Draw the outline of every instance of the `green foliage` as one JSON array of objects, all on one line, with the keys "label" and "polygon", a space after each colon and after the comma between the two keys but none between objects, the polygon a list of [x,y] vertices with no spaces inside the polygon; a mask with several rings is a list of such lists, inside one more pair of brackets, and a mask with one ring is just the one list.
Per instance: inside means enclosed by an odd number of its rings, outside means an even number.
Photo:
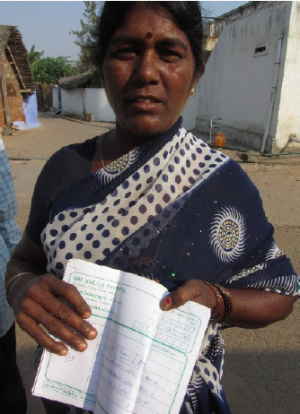
[{"label": "green foliage", "polygon": [[70,34],[77,36],[77,40],[73,42],[80,47],[79,59],[80,61],[80,69],[83,71],[87,71],[93,68],[92,56],[93,50],[96,44],[97,36],[97,28],[100,17],[97,11],[97,3],[100,2],[92,1],[85,1],[85,10],[83,15],[86,20],[81,19],[80,22],[81,26],[81,30],[77,31],[71,31]]},{"label": "green foliage", "polygon": [[46,84],[57,84],[60,78],[75,75],[78,73],[78,69],[73,67],[66,57],[60,56],[56,58],[49,57],[45,58],[39,58],[35,59],[31,65],[31,69],[33,74],[34,81],[39,82]]},{"label": "green foliage", "polygon": [[35,50],[35,46],[33,45],[28,53],[29,64],[32,65],[34,61],[39,60],[42,56],[44,53],[44,51],[40,52],[39,52]]}]

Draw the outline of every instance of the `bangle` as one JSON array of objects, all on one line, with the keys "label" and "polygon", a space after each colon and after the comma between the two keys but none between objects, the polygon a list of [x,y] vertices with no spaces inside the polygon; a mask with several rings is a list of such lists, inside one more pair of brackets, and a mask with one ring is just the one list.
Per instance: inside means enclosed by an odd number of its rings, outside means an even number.
[{"label": "bangle", "polygon": [[218,322],[222,322],[228,318],[232,311],[232,306],[231,297],[230,293],[222,288],[222,286],[218,285],[218,284],[205,282],[210,288],[214,293],[217,299],[219,308],[220,309],[219,314],[216,318],[210,318],[211,322],[215,323]]},{"label": "bangle", "polygon": [[217,306],[219,310],[219,313],[217,317],[215,318],[210,318],[210,321],[215,322],[219,321],[224,315],[225,310],[224,301],[221,295],[217,289],[214,285],[207,282],[204,283],[211,289],[211,290],[214,294],[217,300]]},{"label": "bangle", "polygon": [[37,276],[34,273],[30,272],[23,272],[21,273],[20,273],[11,277],[6,283],[5,285],[6,295],[7,299],[9,295],[9,292],[14,282],[21,277],[27,275],[31,275],[35,277]]},{"label": "bangle", "polygon": [[222,297],[224,304],[224,314],[219,321],[220,322],[222,322],[228,318],[232,311],[232,305],[231,296],[229,292],[225,290],[224,289],[223,287],[218,284],[216,284],[212,283],[212,287],[213,285],[218,291]]}]

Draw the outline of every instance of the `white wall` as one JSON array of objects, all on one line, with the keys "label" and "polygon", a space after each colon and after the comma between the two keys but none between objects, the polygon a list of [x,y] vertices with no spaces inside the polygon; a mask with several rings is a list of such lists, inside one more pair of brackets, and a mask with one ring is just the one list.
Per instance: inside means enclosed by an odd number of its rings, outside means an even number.
[{"label": "white wall", "polygon": [[107,99],[105,91],[103,88],[100,89],[91,88],[85,89],[86,95],[86,113],[94,113],[94,118],[96,121],[115,122],[116,120],[115,115]]},{"label": "white wall", "polygon": [[[275,146],[274,150],[284,147],[288,142],[290,134],[296,134],[298,142],[300,142],[300,59],[300,2],[293,1],[290,20],[290,25],[288,37],[288,44],[287,48],[285,66],[281,92],[281,97],[278,116],[278,122],[277,126]],[[289,147],[300,147],[300,143],[293,142],[289,143]]]},{"label": "white wall", "polygon": [[56,85],[52,87],[52,95],[53,105],[53,109],[56,110],[60,109],[59,96],[59,87]]},{"label": "white wall", "polygon": [[79,116],[83,116],[83,106],[82,101],[81,94],[79,89],[71,90],[61,89],[62,103],[62,111],[71,114],[77,115]]},{"label": "white wall", "polygon": [[111,122],[115,122],[115,116],[113,111],[110,105],[107,100],[105,92],[103,88],[86,88],[82,89],[76,89],[70,90],[62,89],[62,112],[72,114],[82,117],[84,113],[93,113],[95,121]]},{"label": "white wall", "polygon": [[[200,80],[200,95],[198,108],[197,128],[202,131],[209,132],[210,118],[215,117],[221,117],[223,121],[223,130],[229,140],[240,142],[256,149],[260,149],[262,137],[264,132],[268,116],[275,70],[275,61],[278,39],[283,36],[282,53],[282,60],[285,58],[290,11],[292,2],[275,2],[246,16],[234,20],[225,27],[214,50],[210,55],[204,75]],[[284,65],[279,66],[279,87],[276,93],[274,108],[275,115],[273,116],[269,136],[274,137],[276,132],[277,116]],[[266,45],[266,52],[255,56],[255,48]],[[269,139],[267,145],[269,150],[273,139]]]},{"label": "white wall", "polygon": [[183,120],[183,126],[186,130],[190,130],[196,128],[196,122],[198,111],[199,91],[199,85],[197,85],[195,89],[195,94],[189,97],[189,100],[188,100],[185,108],[182,114]]}]

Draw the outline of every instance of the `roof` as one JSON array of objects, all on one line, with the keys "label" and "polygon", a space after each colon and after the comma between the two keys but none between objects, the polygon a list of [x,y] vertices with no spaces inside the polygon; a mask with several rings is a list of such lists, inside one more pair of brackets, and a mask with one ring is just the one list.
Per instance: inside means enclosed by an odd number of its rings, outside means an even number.
[{"label": "roof", "polygon": [[218,19],[234,19],[238,17],[244,16],[268,5],[273,2],[265,1],[250,1],[245,4],[240,6],[225,13],[219,16],[218,15]]},{"label": "roof", "polygon": [[27,92],[30,92],[34,90],[34,83],[32,74],[28,58],[28,53],[23,43],[21,34],[17,28],[13,26],[0,25],[0,64],[2,57],[2,51],[7,54],[8,59],[14,67],[14,71],[18,76],[18,80],[20,84],[20,89]]},{"label": "roof", "polygon": [[59,85],[61,88],[70,90],[78,88],[84,88],[88,87],[93,88],[102,87],[99,72],[94,69],[87,72],[80,74],[68,77],[61,78],[59,81]]}]

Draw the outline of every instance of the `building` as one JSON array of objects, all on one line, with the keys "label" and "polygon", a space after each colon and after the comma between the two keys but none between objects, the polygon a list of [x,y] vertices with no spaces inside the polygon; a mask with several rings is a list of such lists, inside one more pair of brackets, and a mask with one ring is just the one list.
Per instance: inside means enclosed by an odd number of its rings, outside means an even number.
[{"label": "building", "polygon": [[18,121],[25,121],[25,117],[23,111],[23,105],[24,99],[34,91],[34,85],[32,75],[29,64],[27,51],[22,41],[21,35],[16,27],[0,25],[0,128],[10,127],[11,123]]},{"label": "building", "polygon": [[101,87],[101,83],[99,75],[96,70],[91,70],[82,74],[72,76],[60,79],[58,87],[53,87],[53,101],[54,111],[61,109],[62,113],[67,116],[74,116],[80,119],[91,120],[106,122],[115,122],[115,116],[108,102],[104,88]]},{"label": "building", "polygon": [[222,118],[222,131],[229,140],[239,146],[243,146],[263,152],[277,152],[287,148],[299,148],[300,138],[300,55],[300,2],[251,2],[220,17],[227,20],[215,46],[207,62],[206,69],[197,89],[198,103],[198,112],[196,118],[196,129],[209,135],[212,117]]}]

